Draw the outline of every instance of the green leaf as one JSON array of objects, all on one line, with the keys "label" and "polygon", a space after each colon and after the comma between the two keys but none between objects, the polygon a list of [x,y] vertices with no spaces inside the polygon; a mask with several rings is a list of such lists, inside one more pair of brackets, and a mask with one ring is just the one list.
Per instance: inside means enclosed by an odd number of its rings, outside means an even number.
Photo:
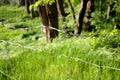
[{"label": "green leaf", "polygon": [[43,6],[47,4],[50,5],[56,1],[54,0],[39,0],[35,2],[34,7]]}]

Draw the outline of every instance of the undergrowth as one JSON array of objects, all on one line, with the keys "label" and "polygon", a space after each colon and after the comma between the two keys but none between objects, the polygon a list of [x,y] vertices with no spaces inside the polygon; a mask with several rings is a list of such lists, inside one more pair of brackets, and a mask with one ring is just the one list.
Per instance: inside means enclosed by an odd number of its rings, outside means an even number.
[{"label": "undergrowth", "polygon": [[[120,49],[120,35],[119,37],[120,31],[118,30],[113,30],[111,31],[107,30],[103,30],[98,33],[97,34],[97,36],[93,35],[96,34],[96,33],[85,33],[83,32],[80,37],[67,37],[62,34],[58,38],[54,39],[52,43],[50,44],[46,44],[45,35],[40,32],[39,28],[35,27],[41,24],[38,18],[36,18],[33,20],[29,20],[29,16],[27,15],[23,15],[24,8],[22,7],[18,9],[17,7],[14,8],[10,6],[0,6],[0,11],[2,10],[0,17],[1,21],[8,23],[8,21],[10,26],[8,26],[0,25],[0,79],[3,80],[15,80],[13,79],[20,80],[67,80],[65,79],[72,80],[119,80],[120,78],[120,53],[119,55]],[[4,15],[5,14],[9,13],[10,11],[9,18]],[[71,26],[74,24],[72,23],[68,23],[67,26]],[[23,29],[26,28],[30,29],[29,31]],[[110,68],[107,68],[102,66],[106,66]],[[5,10],[6,8],[6,11],[2,11]]]}]

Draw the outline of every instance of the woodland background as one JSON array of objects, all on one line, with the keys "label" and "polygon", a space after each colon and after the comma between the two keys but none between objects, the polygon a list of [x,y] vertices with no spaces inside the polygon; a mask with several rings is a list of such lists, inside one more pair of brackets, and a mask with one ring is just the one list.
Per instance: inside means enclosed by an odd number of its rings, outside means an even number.
[{"label": "woodland background", "polygon": [[0,3],[0,80],[119,80],[120,78],[120,0],[1,0]]}]

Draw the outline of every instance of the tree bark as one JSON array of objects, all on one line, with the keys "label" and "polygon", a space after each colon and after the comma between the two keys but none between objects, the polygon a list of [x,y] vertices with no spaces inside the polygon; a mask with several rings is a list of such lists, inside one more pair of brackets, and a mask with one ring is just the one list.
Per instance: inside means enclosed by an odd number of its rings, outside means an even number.
[{"label": "tree bark", "polygon": [[[31,17],[31,19],[35,18],[34,12],[34,8],[33,7],[30,11]],[[29,0],[30,5],[29,6],[33,4],[35,2],[33,0]]]},{"label": "tree bark", "polygon": [[[57,10],[56,3],[51,4],[53,5],[47,5],[47,10],[46,10],[48,15],[46,16],[48,16],[49,26],[53,27],[57,29],[58,29],[58,14]],[[55,39],[58,35],[58,31],[51,29],[50,30],[50,35],[51,41],[54,37]]]},{"label": "tree bark", "polygon": [[65,13],[63,5],[64,1],[62,0],[56,0],[57,7],[58,13],[61,17],[66,15],[65,14]]},{"label": "tree bark", "polygon": [[35,12],[33,7],[31,10],[29,9],[30,5],[31,5],[36,1],[30,0],[25,0],[26,11],[28,15],[29,14],[31,17],[31,19],[35,18]]},{"label": "tree bark", "polygon": [[100,5],[99,9],[100,17],[102,16],[102,0],[99,0],[99,5]]},{"label": "tree bark", "polygon": [[19,0],[19,6],[24,6],[25,4],[25,0]]},{"label": "tree bark", "polygon": [[25,3],[26,11],[29,15],[30,13],[29,7],[30,5],[29,0],[25,0]]},{"label": "tree bark", "polygon": [[113,8],[115,4],[116,3],[112,2],[112,0],[109,0],[109,3],[107,11],[107,20],[109,20],[111,15],[115,16],[116,12],[117,11],[112,11]]},{"label": "tree bark", "polygon": [[94,10],[94,0],[88,0],[87,4],[86,15],[86,20],[85,27],[85,31],[92,31],[92,26],[90,25],[90,21],[92,17],[91,18],[91,14]]},{"label": "tree bark", "polygon": [[44,26],[46,26],[45,31],[46,29],[46,39],[47,43],[49,43],[55,38],[58,36],[58,31],[51,29],[50,26],[55,28],[58,29],[58,14],[57,10],[56,3],[54,3],[51,5],[39,6],[38,9],[39,15]]},{"label": "tree bark", "polygon": [[6,4],[10,4],[10,1],[8,0],[4,0],[3,3]]},{"label": "tree bark", "polygon": [[68,0],[68,5],[70,6],[72,14],[74,21],[75,23],[76,18],[74,9],[70,0]]},{"label": "tree bark", "polygon": [[81,34],[83,21],[86,9],[87,3],[88,0],[81,0],[81,4],[78,17],[78,20],[75,26],[75,33],[73,33],[77,36],[79,36]]}]

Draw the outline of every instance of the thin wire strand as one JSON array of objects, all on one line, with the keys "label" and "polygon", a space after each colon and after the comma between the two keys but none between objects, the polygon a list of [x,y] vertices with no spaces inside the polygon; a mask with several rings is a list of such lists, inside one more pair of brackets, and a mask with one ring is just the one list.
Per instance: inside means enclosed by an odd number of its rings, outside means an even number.
[{"label": "thin wire strand", "polygon": [[[77,61],[80,61],[87,64],[94,66],[100,68],[98,67],[102,68],[111,69],[115,70],[120,71],[120,68],[118,68],[107,66],[102,66],[89,62],[83,60],[79,58],[70,57],[70,59]],[[70,56],[62,55],[61,56],[68,58]]]},{"label": "thin wire strand", "polygon": [[8,77],[13,80],[17,80],[15,78],[7,74],[0,70],[0,73]]},{"label": "thin wire strand", "polygon": [[[69,58],[76,61],[80,61],[84,63],[89,64],[95,66],[99,68],[99,67],[104,68],[116,70],[120,71],[120,68],[111,67],[109,66],[102,66],[89,62],[85,61],[85,60],[78,58],[76,58],[65,55],[61,54],[63,55],[59,55],[59,57],[62,56],[68,58]],[[4,40],[0,40],[0,42],[5,42],[6,43],[7,42],[12,45],[20,46],[20,47],[29,49],[33,50],[37,51],[35,50],[40,50],[40,49],[35,48],[37,49],[30,47],[28,47],[24,46],[24,47],[20,44],[18,44],[10,42]],[[33,47],[34,47],[34,46],[33,45]],[[41,51],[42,51],[43,50],[41,50]]]}]

